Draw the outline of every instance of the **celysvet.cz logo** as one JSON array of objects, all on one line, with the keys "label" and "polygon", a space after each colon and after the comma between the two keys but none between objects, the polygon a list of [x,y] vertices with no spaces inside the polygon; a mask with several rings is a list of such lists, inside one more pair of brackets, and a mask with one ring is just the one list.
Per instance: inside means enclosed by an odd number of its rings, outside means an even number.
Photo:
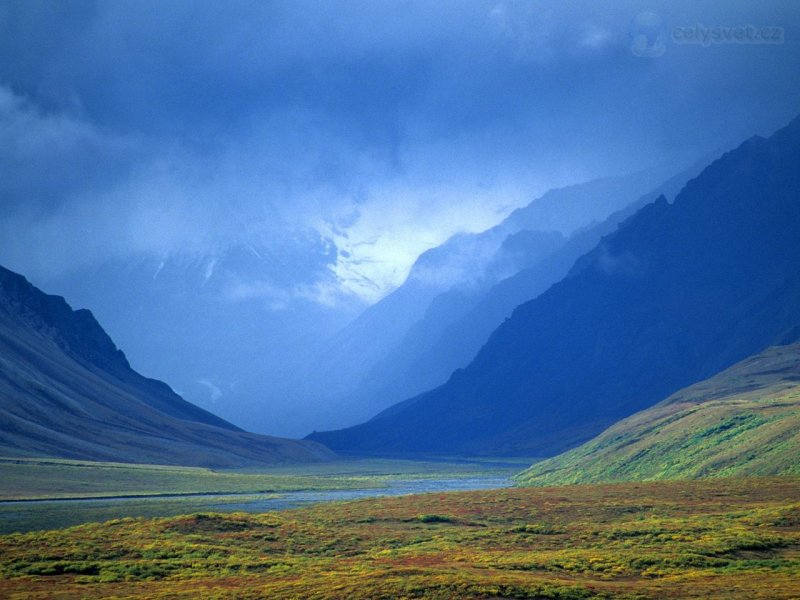
[{"label": "celysvet.cz logo", "polygon": [[671,31],[671,40],[677,44],[699,44],[707,47],[714,44],[784,44],[784,28],[775,26],[768,26],[758,27],[753,25],[735,26],[705,26],[701,24],[685,27],[674,27]]},{"label": "celysvet.cz logo", "polygon": [[783,44],[785,40],[785,31],[783,27],[776,26],[736,25],[721,25],[709,26],[701,23],[668,27],[660,15],[652,12],[643,12],[636,15],[631,21],[629,27],[630,49],[635,56],[652,58],[661,56],[667,51],[668,43],[681,44],[692,44],[708,47],[713,45],[732,44]]}]

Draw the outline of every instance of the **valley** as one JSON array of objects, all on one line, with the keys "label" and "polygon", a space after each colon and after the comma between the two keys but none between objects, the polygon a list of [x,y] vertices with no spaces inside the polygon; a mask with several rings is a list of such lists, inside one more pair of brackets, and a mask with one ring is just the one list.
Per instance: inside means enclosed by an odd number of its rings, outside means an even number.
[{"label": "valley", "polygon": [[0,600],[800,600],[800,10],[787,0],[617,3],[493,0],[489,2],[371,1],[209,2],[6,0],[0,3],[0,536]]}]

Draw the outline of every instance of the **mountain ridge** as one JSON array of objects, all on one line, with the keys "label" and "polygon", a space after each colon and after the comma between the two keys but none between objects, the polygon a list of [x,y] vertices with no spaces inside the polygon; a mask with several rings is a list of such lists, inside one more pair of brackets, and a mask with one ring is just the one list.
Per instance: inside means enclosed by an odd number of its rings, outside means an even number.
[{"label": "mountain ridge", "polygon": [[[575,262],[637,211],[663,194],[672,199],[688,180],[697,175],[712,160],[708,158],[699,161],[687,169],[671,177],[632,203],[614,212],[604,220],[578,229],[552,252],[532,258],[527,266],[507,277],[499,280],[487,290],[475,295],[452,298],[457,292],[452,290],[434,298],[422,319],[412,326],[403,342],[374,367],[362,382],[357,393],[365,397],[372,396],[396,402],[434,388],[446,382],[452,372],[467,365],[476,355],[489,336],[512,312],[515,307],[536,297],[567,274]],[[416,355],[410,351],[422,347]],[[444,298],[449,295],[452,300],[448,303]],[[521,233],[534,233],[524,229]],[[460,301],[465,307],[457,306]]]},{"label": "mountain ridge", "polygon": [[[403,284],[377,303],[369,307],[351,323],[328,341],[307,378],[309,382],[325,382],[323,394],[331,403],[339,421],[353,422],[357,417],[367,418],[397,399],[391,381],[381,381],[388,367],[396,368],[397,352],[415,351],[407,345],[408,337],[423,331],[419,340],[424,346],[433,330],[441,325],[424,320],[428,310],[439,311],[448,319],[472,304],[496,283],[544,260],[568,242],[567,236],[606,218],[611,213],[629,205],[673,173],[665,168],[624,175],[609,176],[549,190],[523,207],[517,209],[500,223],[480,233],[461,233],[453,235],[441,245],[423,252],[415,262]],[[453,368],[464,365],[459,361],[454,365],[448,365],[438,372],[442,379],[424,383],[434,385],[442,382]]]},{"label": "mountain ridge", "polygon": [[765,139],[753,138],[721,156],[685,185],[672,204],[663,198],[643,208],[580,260],[565,278],[537,298],[516,308],[509,319],[493,333],[474,360],[440,387],[398,404],[363,424],[348,429],[309,436],[343,453],[377,455],[429,452],[456,454],[522,454],[548,457],[586,441],[611,424],[782,339],[800,323],[800,244],[796,244],[800,221],[796,200],[800,193],[800,118]]},{"label": "mountain ridge", "polygon": [[251,434],[184,400],[162,382],[143,377],[131,368],[126,358],[87,309],[73,311],[63,298],[43,293],[18,274],[0,267],[0,449],[0,453],[9,456],[45,456],[65,458],[195,466],[236,466],[292,460],[319,460],[332,457],[332,453],[320,445]]}]

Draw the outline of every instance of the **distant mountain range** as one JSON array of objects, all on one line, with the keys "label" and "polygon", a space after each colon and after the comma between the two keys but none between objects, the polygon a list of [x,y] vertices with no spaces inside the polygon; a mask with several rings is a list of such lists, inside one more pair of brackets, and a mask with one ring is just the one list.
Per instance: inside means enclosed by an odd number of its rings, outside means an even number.
[{"label": "distant mountain range", "polygon": [[721,157],[688,182],[671,204],[663,197],[641,209],[576,263],[567,277],[536,298],[520,306],[491,336],[473,361],[438,388],[397,404],[360,426],[308,436],[342,453],[367,455],[460,454],[512,454],[549,457],[589,439],[619,419],[650,406],[679,389],[707,377],[771,345],[800,338],[800,209],[800,118],[767,139],[754,137]]},{"label": "distant mountain range", "polygon": [[[369,371],[353,395],[370,400],[372,408],[381,408],[443,384],[454,371],[469,364],[492,333],[521,304],[538,296],[566,275],[577,259],[588,252],[630,216],[662,195],[672,199],[683,186],[709,163],[709,158],[672,177],[600,222],[582,227],[545,252],[532,250],[542,233],[525,229],[505,238],[500,255],[516,252],[515,268],[505,270],[512,275],[499,279],[489,287],[471,288],[455,287],[435,297],[421,319],[412,326],[401,341]],[[584,205],[593,193],[601,205],[609,205],[603,194],[615,194],[605,179],[544,195],[543,200],[558,196],[565,205],[576,198],[566,192],[576,193],[579,189]],[[631,199],[626,193],[622,199]]]},{"label": "distant mountain range", "polygon": [[657,193],[644,194],[658,187],[658,192],[673,194],[700,168],[695,167],[663,183],[671,174],[664,168],[622,176],[608,177],[549,191],[523,208],[514,211],[498,225],[480,233],[464,233],[453,236],[443,244],[423,253],[413,266],[403,285],[368,309],[325,344],[305,379],[332,405],[328,421],[346,424],[367,418],[395,402],[443,383],[454,369],[467,365],[491,333],[518,304],[530,299],[563,277],[578,256],[592,248],[604,233],[626,215],[625,208],[656,199]]},{"label": "distant mountain range", "polygon": [[44,294],[22,276],[0,267],[0,453],[4,456],[37,456],[179,465],[226,466],[329,459],[333,454],[318,444],[250,434],[185,401],[162,382],[146,378],[131,369],[125,356],[115,345],[88,310],[72,310],[62,297]]},{"label": "distant mountain range", "polygon": [[619,422],[591,441],[563,454],[535,464],[517,478],[519,483],[530,485],[556,485],[618,481],[734,476],[800,475],[800,343],[770,348],[733,366],[709,379],[680,391],[654,406]]}]

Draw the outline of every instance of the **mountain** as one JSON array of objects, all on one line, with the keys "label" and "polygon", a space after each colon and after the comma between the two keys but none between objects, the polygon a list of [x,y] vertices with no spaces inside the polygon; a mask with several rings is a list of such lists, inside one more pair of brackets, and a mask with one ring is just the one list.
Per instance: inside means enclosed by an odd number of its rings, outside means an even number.
[{"label": "mountain", "polygon": [[[402,369],[424,353],[447,327],[474,307],[493,285],[539,263],[565,244],[568,236],[583,228],[604,220],[613,212],[629,205],[668,177],[666,169],[655,169],[630,175],[607,177],[551,190],[524,207],[514,211],[498,225],[480,233],[460,233],[422,254],[412,267],[406,280],[401,286],[365,311],[326,343],[305,378],[332,407],[328,421],[345,425],[370,416],[403,396],[404,392],[426,389],[429,380],[412,374],[400,385],[397,380]],[[425,373],[436,372],[433,384],[441,383],[452,370],[467,363],[459,361],[453,366],[449,361],[433,368],[428,364]]]},{"label": "mountain", "polygon": [[800,330],[800,209],[800,118],[767,139],[754,137],[715,161],[680,191],[672,205],[663,197],[638,212],[575,264],[568,276],[535,299],[518,307],[509,319],[494,332],[474,360],[442,386],[393,406],[360,426],[309,436],[342,453],[381,455],[427,453],[551,456],[584,442],[623,417],[647,407],[683,387],[706,378]]},{"label": "mountain", "polygon": [[44,294],[20,275],[0,267],[0,454],[7,456],[37,456],[195,466],[235,466],[291,461],[309,461],[329,458],[333,455],[319,444],[261,436],[245,432],[214,415],[185,401],[162,382],[146,378],[131,369],[126,358],[88,310],[72,310],[62,297]]},{"label": "mountain", "polygon": [[656,405],[619,422],[589,442],[558,456],[537,463],[517,477],[518,483],[530,485],[561,485],[579,483],[733,476],[800,475],[800,343],[770,348],[737,364],[709,379],[682,390]]},{"label": "mountain", "polygon": [[[315,364],[314,379],[325,383],[326,393],[339,401],[332,403],[332,419],[337,413],[342,425],[367,418],[397,400],[396,392],[388,395],[374,392],[375,383],[367,378],[377,372],[380,385],[392,371],[391,359],[397,354],[399,345],[421,327],[430,326],[425,333],[429,335],[471,305],[497,276],[495,268],[511,269],[513,264],[520,265],[523,261],[534,262],[547,256],[563,245],[565,238],[558,232],[525,231],[513,234],[501,242],[504,232],[498,228],[479,234],[460,234],[449,239],[445,244],[425,253],[417,260],[404,284],[382,300],[370,307],[326,345],[325,359]],[[524,243],[525,251],[519,251]]]},{"label": "mountain", "polygon": [[616,211],[603,221],[577,230],[553,251],[547,253],[531,251],[531,244],[537,240],[537,232],[525,230],[509,236],[502,245],[514,248],[516,270],[506,270],[514,274],[498,281],[488,288],[451,289],[434,298],[422,318],[411,327],[400,343],[372,368],[362,381],[354,396],[372,399],[370,403],[377,410],[443,384],[453,371],[466,365],[473,359],[494,330],[501,325],[517,306],[538,296],[566,275],[577,259],[588,252],[630,216],[662,195],[672,199],[685,184],[711,162],[710,157],[670,178],[626,207]]},{"label": "mountain", "polygon": [[337,297],[333,303],[320,302],[313,295],[314,289],[303,287],[306,277],[323,279],[330,275],[313,273],[314,264],[297,268],[297,246],[323,244],[313,236],[285,242],[269,238],[265,233],[252,233],[244,226],[224,239],[162,255],[112,257],[95,265],[77,265],[59,274],[23,271],[36,286],[65,297],[72,305],[89,307],[108,333],[124,350],[133,368],[165,382],[187,400],[249,430],[295,437],[306,435],[321,419],[305,401],[308,395],[301,389],[305,364],[320,341],[336,333],[365,308],[363,302],[353,298]]}]

